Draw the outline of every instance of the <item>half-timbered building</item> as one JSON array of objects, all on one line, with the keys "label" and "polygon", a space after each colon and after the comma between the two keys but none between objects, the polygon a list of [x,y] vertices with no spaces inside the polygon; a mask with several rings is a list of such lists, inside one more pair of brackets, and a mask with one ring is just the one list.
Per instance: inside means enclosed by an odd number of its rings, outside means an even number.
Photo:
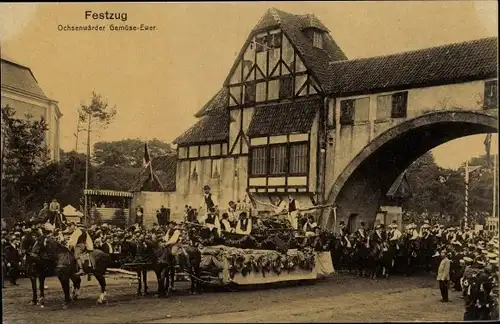
[{"label": "half-timbered building", "polygon": [[[196,114],[198,121],[173,142],[177,145],[176,200],[196,207],[204,185],[209,185],[223,208],[230,201],[249,196],[258,210],[269,210],[271,201],[275,205],[291,196],[302,206],[328,202],[337,196],[346,201],[337,220],[347,220],[349,214],[371,214],[372,224],[376,212],[361,209],[348,199],[359,199],[360,193],[347,195],[339,191],[357,163],[355,157],[369,149],[369,144],[386,130],[432,111],[442,111],[466,104],[473,110],[486,110],[497,105],[496,57],[497,39],[491,38],[378,57],[349,60],[330,34],[328,28],[314,15],[297,15],[270,8],[250,33],[220,89]],[[386,194],[397,175],[390,174],[386,179],[392,183],[380,185]],[[322,221],[331,223],[331,216]]]}]

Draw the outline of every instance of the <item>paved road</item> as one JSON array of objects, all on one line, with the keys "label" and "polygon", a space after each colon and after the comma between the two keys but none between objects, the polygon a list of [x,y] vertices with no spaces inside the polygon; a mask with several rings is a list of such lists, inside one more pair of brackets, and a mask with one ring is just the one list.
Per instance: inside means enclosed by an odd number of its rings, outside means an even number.
[{"label": "paved road", "polygon": [[[109,280],[108,289],[109,303],[103,306],[95,305],[99,290],[94,278],[91,282],[83,281],[83,299],[77,301],[67,310],[61,310],[62,298],[58,282],[52,278],[48,281],[49,288],[46,295],[46,307],[27,306],[31,295],[29,281],[23,280],[18,287],[8,287],[3,290],[4,323],[67,323],[70,315],[72,324],[83,323],[123,323],[242,322],[320,322],[333,321],[337,322],[400,321],[458,321],[462,319],[463,300],[459,299],[458,293],[451,292],[451,303],[445,304],[439,302],[440,297],[436,282],[432,278],[418,277],[409,278],[397,277],[377,281],[346,275],[337,275],[312,285],[302,285],[290,287],[230,292],[208,292],[201,295],[188,296],[185,283],[169,299],[159,299],[151,297],[134,297],[136,286],[131,286],[122,280],[115,281]],[[151,282],[152,290],[157,286]]]}]

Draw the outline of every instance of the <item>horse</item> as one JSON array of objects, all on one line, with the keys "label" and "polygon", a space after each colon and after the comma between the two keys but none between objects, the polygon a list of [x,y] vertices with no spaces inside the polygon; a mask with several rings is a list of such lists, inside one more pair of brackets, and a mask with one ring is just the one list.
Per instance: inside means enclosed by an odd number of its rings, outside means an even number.
[{"label": "horse", "polygon": [[[44,245],[46,248],[49,255],[50,261],[55,262],[55,272],[61,284],[64,294],[64,299],[63,308],[66,309],[71,301],[70,294],[70,280],[73,281],[74,287],[73,296],[73,300],[77,300],[79,292],[81,279],[76,275],[77,271],[77,262],[73,250],[64,245],[51,237],[47,237],[44,241]],[[100,286],[101,292],[97,300],[97,304],[102,304],[107,301],[106,296],[106,284],[105,275],[107,268],[110,263],[110,256],[98,249],[93,249],[95,250],[88,252],[93,256],[96,261],[93,268],[87,267],[87,273],[94,275]]]},{"label": "horse", "polygon": [[389,272],[392,265],[392,260],[390,256],[388,243],[383,239],[382,242],[378,242],[370,244],[367,260],[366,264],[371,278],[376,279],[377,275],[381,272],[382,276],[389,277]]},{"label": "horse", "polygon": [[[154,294],[159,297],[167,297],[168,293],[168,283],[166,279],[168,272],[168,263],[170,260],[168,253],[165,248],[158,243],[145,239],[138,241],[128,241],[122,242],[122,252],[123,256],[122,261],[125,264],[129,262],[141,264],[141,266],[135,268],[138,280],[138,287],[137,296],[144,296],[148,295],[147,273],[149,270],[153,270],[157,278],[158,288],[157,293]],[[144,292],[142,287],[144,284]]]},{"label": "horse", "polygon": [[[184,237],[181,248],[176,252],[180,255],[175,256],[172,252],[172,247],[166,247],[165,255],[168,257],[168,267],[164,277],[162,273],[162,276],[166,281],[167,290],[173,288],[176,270],[178,268],[182,271],[188,274],[191,282],[190,291],[191,295],[201,293],[201,277],[200,279],[201,271],[201,252],[195,245],[200,244],[194,238],[195,229],[184,230]],[[169,284],[171,281],[171,287]]]},{"label": "horse", "polygon": [[[47,238],[42,236],[38,237],[26,236],[21,243],[23,251],[25,251],[24,260],[24,270],[27,276],[30,278],[32,290],[32,300],[30,301],[30,305],[36,305],[43,308],[45,304],[45,297],[44,293],[45,285],[45,279],[53,275],[55,270],[56,263],[52,255],[52,244],[48,244]],[[80,289],[81,279],[78,277],[72,278],[74,289]],[[40,297],[38,300],[37,279],[38,279],[40,293]]]},{"label": "horse", "polygon": [[366,242],[366,238],[361,237],[361,235],[359,235],[355,238],[354,245],[354,253],[353,258],[354,268],[356,271],[358,276],[362,276],[366,274],[366,267],[365,269],[366,262],[368,255],[368,250],[369,250]]}]

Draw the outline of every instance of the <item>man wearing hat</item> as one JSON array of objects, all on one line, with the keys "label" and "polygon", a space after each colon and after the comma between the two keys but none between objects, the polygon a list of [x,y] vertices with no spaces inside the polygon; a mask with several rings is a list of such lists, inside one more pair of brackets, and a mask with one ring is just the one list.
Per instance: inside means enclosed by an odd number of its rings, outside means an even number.
[{"label": "man wearing hat", "polygon": [[19,255],[19,251],[16,245],[15,241],[20,239],[20,232],[15,232],[11,239],[7,241],[3,251],[6,264],[7,268],[7,273],[9,278],[12,285],[18,285],[16,282],[19,276],[19,264],[21,260]]},{"label": "man wearing hat", "polygon": [[203,213],[207,214],[214,210],[216,211],[218,209],[219,205],[215,198],[212,194],[210,186],[206,185],[203,188],[203,195],[202,200],[200,204],[200,210],[203,210],[202,214]]},{"label": "man wearing hat", "polygon": [[395,220],[391,223],[390,227],[391,231],[390,232],[390,236],[389,240],[391,244],[395,245],[398,250],[399,248],[398,243],[402,236],[402,234],[400,230],[399,231],[397,223]]},{"label": "man wearing hat", "polygon": [[[79,269],[76,275],[80,276],[85,274],[84,265],[84,260],[88,258],[91,267],[95,266],[95,260],[90,252],[94,250],[94,246],[91,238],[84,226],[80,223],[77,228],[75,228],[68,241],[68,246],[71,250],[73,247],[75,256]],[[74,228],[75,224],[72,224],[73,229]]]},{"label": "man wearing hat", "polygon": [[248,235],[251,233],[252,229],[252,219],[248,217],[247,213],[245,212],[241,212],[239,216],[240,218],[237,223],[236,228],[236,232],[237,234]]},{"label": "man wearing hat", "polygon": [[441,302],[449,302],[448,295],[448,289],[449,289],[448,285],[450,278],[450,267],[451,263],[449,257],[450,256],[447,252],[443,250],[441,253],[442,259],[439,265],[438,271],[437,274],[437,281],[438,279],[441,295],[442,297]]},{"label": "man wearing hat", "polygon": [[182,240],[182,228],[173,221],[169,222],[169,229],[166,234],[164,238],[165,244],[166,247],[171,249],[172,254],[176,260],[176,264],[180,264],[179,259],[182,252],[187,258],[187,253],[184,249],[181,244]]},{"label": "man wearing hat", "polygon": [[382,230],[384,230],[384,226],[383,224],[380,224],[376,225],[374,233],[373,232],[370,238],[370,242],[374,243],[375,244],[380,244],[386,240],[386,233]]},{"label": "man wearing hat", "polygon": [[341,243],[344,247],[344,244],[346,247],[351,248],[351,243],[348,237],[349,233],[344,221],[340,221],[339,226],[340,227]]},{"label": "man wearing hat", "polygon": [[142,226],[144,221],[144,210],[142,206],[140,204],[136,209],[136,213],[135,224],[139,224],[137,225]]}]

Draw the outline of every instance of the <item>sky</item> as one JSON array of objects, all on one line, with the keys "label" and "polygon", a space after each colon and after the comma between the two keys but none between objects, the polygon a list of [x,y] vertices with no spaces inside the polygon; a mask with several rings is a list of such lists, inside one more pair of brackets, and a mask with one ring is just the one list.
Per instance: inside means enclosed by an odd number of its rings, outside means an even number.
[{"label": "sky", "polygon": [[[54,4],[0,4],[0,37],[2,54],[30,67],[47,95],[57,101],[64,115],[61,121],[61,147],[65,150],[75,149],[74,133],[76,129],[77,109],[82,102],[88,102],[93,91],[100,93],[117,108],[118,114],[112,125],[95,136],[92,141],[109,141],[131,138],[149,139],[156,138],[170,142],[196,122],[194,115],[220,88],[250,31],[270,6],[296,14],[314,13],[331,31],[331,35],[350,59],[380,55],[493,36],[498,36],[498,9],[496,1],[429,1],[425,2],[296,2],[224,3],[112,4],[90,3]],[[127,24],[157,25],[155,31],[133,32],[84,32],[58,31],[58,25],[110,24],[115,21],[96,21],[84,20],[85,11],[127,13]],[[484,153],[484,134],[451,141],[433,150],[437,163],[442,167],[456,168],[466,159]],[[492,144],[494,153],[497,147],[496,134]],[[79,151],[85,146],[82,141]]]}]

